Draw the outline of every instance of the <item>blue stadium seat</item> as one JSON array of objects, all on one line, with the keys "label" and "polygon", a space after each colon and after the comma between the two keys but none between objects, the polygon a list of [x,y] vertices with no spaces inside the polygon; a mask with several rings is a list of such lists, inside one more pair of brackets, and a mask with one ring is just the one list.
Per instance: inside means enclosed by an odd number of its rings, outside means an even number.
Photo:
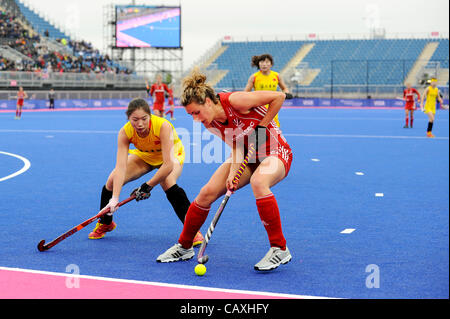
[{"label": "blue stadium seat", "polygon": [[[303,45],[307,43],[314,43],[315,45],[302,62],[308,62],[309,68],[321,70],[310,86],[319,87],[330,84],[332,73],[334,84],[342,84],[354,85],[367,83],[389,85],[401,85],[427,43],[436,40],[424,39],[374,39],[372,40],[330,40],[308,41],[282,41],[244,42],[222,43],[229,48],[213,62],[221,69],[230,70],[227,74],[216,86],[223,88],[242,89],[252,73],[256,72],[256,68],[251,68],[251,56],[266,53],[272,54],[274,61],[273,71],[280,71]],[[448,68],[448,39],[438,39],[440,43],[431,60],[441,60],[446,61],[440,66]]]},{"label": "blue stadium seat", "polygon": [[66,38],[69,42],[70,37],[60,30],[55,27],[49,22],[42,18],[36,13],[30,9],[23,3],[19,0],[15,0],[20,10],[25,17],[32,26],[34,30],[38,32],[42,37],[47,29],[49,33],[49,37],[53,39],[59,39]]}]

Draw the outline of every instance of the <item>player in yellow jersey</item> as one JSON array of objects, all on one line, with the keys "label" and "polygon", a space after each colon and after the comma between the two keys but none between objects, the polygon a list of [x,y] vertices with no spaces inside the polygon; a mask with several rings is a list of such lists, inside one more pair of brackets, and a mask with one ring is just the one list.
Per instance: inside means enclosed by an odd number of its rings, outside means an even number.
[{"label": "player in yellow jersey", "polygon": [[[279,86],[282,91],[286,94],[286,99],[292,98],[292,94],[289,93],[289,90],[282,79],[277,72],[271,70],[273,63],[273,57],[269,54],[265,54],[258,56],[253,56],[251,62],[252,66],[257,67],[259,71],[251,75],[248,80],[247,84],[244,91],[250,92],[253,88],[256,91],[267,90],[272,91],[276,91]],[[279,128],[280,125],[277,114],[274,119],[274,120]]]},{"label": "player in yellow jersey", "polygon": [[[421,101],[421,110],[427,114],[429,120],[427,130],[427,137],[433,138],[432,130],[435,117],[436,109],[436,99],[443,105],[443,101],[439,94],[439,90],[437,87],[437,79],[432,78],[429,86],[425,90],[422,96]],[[426,99],[425,108],[424,105],[424,99]]]},{"label": "player in yellow jersey", "polygon": [[[149,198],[151,190],[159,184],[165,192],[167,198],[183,224],[190,202],[183,189],[177,185],[177,180],[181,174],[185,156],[184,147],[173,126],[168,120],[152,115],[148,103],[143,99],[138,98],[131,101],[126,112],[127,117],[129,121],[121,128],[118,134],[118,147],[115,167],[109,176],[102,190],[100,208],[110,207],[110,213],[101,217],[95,228],[89,235],[89,239],[99,239],[104,237],[105,233],[115,229],[116,224],[112,219],[112,215],[118,209],[119,197],[123,185],[140,177],[156,169],[158,170],[150,179],[132,192],[138,201]],[[202,234],[198,231],[194,245],[199,245],[203,240]],[[134,145],[136,149],[129,149],[130,144]]]}]

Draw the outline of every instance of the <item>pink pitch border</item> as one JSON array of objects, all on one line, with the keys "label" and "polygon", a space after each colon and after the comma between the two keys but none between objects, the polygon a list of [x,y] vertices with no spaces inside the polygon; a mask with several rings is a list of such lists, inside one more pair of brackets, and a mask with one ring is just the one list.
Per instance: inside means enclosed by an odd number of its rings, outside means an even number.
[{"label": "pink pitch border", "polygon": [[[0,299],[117,299],[325,299],[320,297],[237,290],[170,284],[89,276],[60,273],[14,268],[0,267]],[[202,278],[198,278],[200,283]]]}]

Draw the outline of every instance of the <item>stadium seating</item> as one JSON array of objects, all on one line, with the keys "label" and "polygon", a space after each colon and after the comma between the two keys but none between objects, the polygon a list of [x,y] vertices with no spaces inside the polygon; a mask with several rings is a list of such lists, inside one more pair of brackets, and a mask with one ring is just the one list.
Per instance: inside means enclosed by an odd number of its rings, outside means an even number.
[{"label": "stadium seating", "polygon": [[368,83],[372,85],[401,85],[425,46],[429,41],[439,41],[439,46],[432,58],[446,61],[441,67],[448,67],[448,39],[375,39],[371,40],[335,40],[301,41],[227,42],[222,44],[229,46],[227,50],[214,61],[218,69],[229,70],[228,74],[215,86],[223,88],[241,89],[245,86],[249,76],[258,70],[250,66],[252,56],[268,53],[274,57],[274,70],[279,72],[304,44],[313,42],[315,45],[302,61],[306,63],[310,69],[321,69],[318,74],[311,83],[310,87],[321,87],[330,84],[333,77],[333,84],[346,85],[355,85]]},{"label": "stadium seating", "polygon": [[[63,73],[67,72],[76,73],[81,72],[88,73],[129,74],[133,72],[111,60],[108,55],[103,55],[88,42],[72,40],[66,35],[26,6],[20,0],[11,0],[7,3],[10,10],[0,11],[0,50],[1,60],[0,67],[2,71],[17,71],[40,72],[46,73],[55,72]],[[13,13],[12,7],[17,7],[22,15],[19,15],[17,10]],[[23,22],[23,16],[29,23],[28,27]]]},{"label": "stadium seating", "polygon": [[449,39],[443,39],[439,41],[439,44],[437,48],[432,57],[432,60],[438,60],[442,61],[440,67],[443,68],[449,68]]},{"label": "stadium seating", "polygon": [[48,21],[42,18],[35,12],[29,8],[23,3],[19,0],[15,0],[20,10],[24,16],[30,23],[33,27],[35,31],[36,31],[42,36],[44,36],[45,32],[48,31],[49,37],[55,39],[59,38],[60,39],[64,38],[68,40],[71,38],[59,29],[58,29]]}]

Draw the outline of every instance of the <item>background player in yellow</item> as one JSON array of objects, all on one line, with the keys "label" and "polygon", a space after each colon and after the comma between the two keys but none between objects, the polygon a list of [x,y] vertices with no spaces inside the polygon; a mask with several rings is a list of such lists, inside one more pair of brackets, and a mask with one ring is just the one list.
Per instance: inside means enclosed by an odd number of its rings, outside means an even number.
[{"label": "background player in yellow", "polygon": [[[427,137],[434,137],[432,130],[435,117],[436,109],[436,101],[438,100],[442,106],[443,101],[439,94],[439,90],[437,87],[437,79],[432,78],[429,86],[427,87],[422,95],[421,102],[421,110],[427,114],[429,120],[427,130]],[[426,99],[425,108],[424,105],[424,99]]]},{"label": "background player in yellow", "polygon": [[[177,185],[177,180],[181,174],[185,156],[184,147],[173,126],[168,120],[152,115],[148,103],[143,99],[138,98],[131,101],[126,112],[128,121],[120,130],[118,134],[118,144],[116,162],[116,166],[110,174],[102,190],[100,208],[110,206],[110,213],[101,217],[95,228],[89,235],[89,239],[99,239],[104,237],[106,232],[110,232],[116,228],[116,224],[112,219],[112,215],[118,208],[119,197],[123,185],[140,177],[156,169],[157,171],[152,178],[133,191],[137,201],[149,198],[151,190],[159,184],[165,192],[167,197],[179,219],[183,224],[190,202],[183,189]],[[198,231],[194,245],[201,244],[203,237]],[[129,149],[130,144],[135,145],[135,149]]]},{"label": "background player in yellow", "polygon": [[[273,58],[270,54],[265,54],[258,56],[253,56],[251,61],[251,65],[258,68],[260,70],[249,77],[248,82],[244,90],[245,91],[249,92],[253,89],[256,91],[266,90],[271,91],[276,91],[279,86],[282,91],[286,94],[286,99],[292,99],[292,95],[282,79],[277,72],[271,70],[274,63]],[[279,128],[280,126],[279,119],[277,114],[274,119]]]}]

